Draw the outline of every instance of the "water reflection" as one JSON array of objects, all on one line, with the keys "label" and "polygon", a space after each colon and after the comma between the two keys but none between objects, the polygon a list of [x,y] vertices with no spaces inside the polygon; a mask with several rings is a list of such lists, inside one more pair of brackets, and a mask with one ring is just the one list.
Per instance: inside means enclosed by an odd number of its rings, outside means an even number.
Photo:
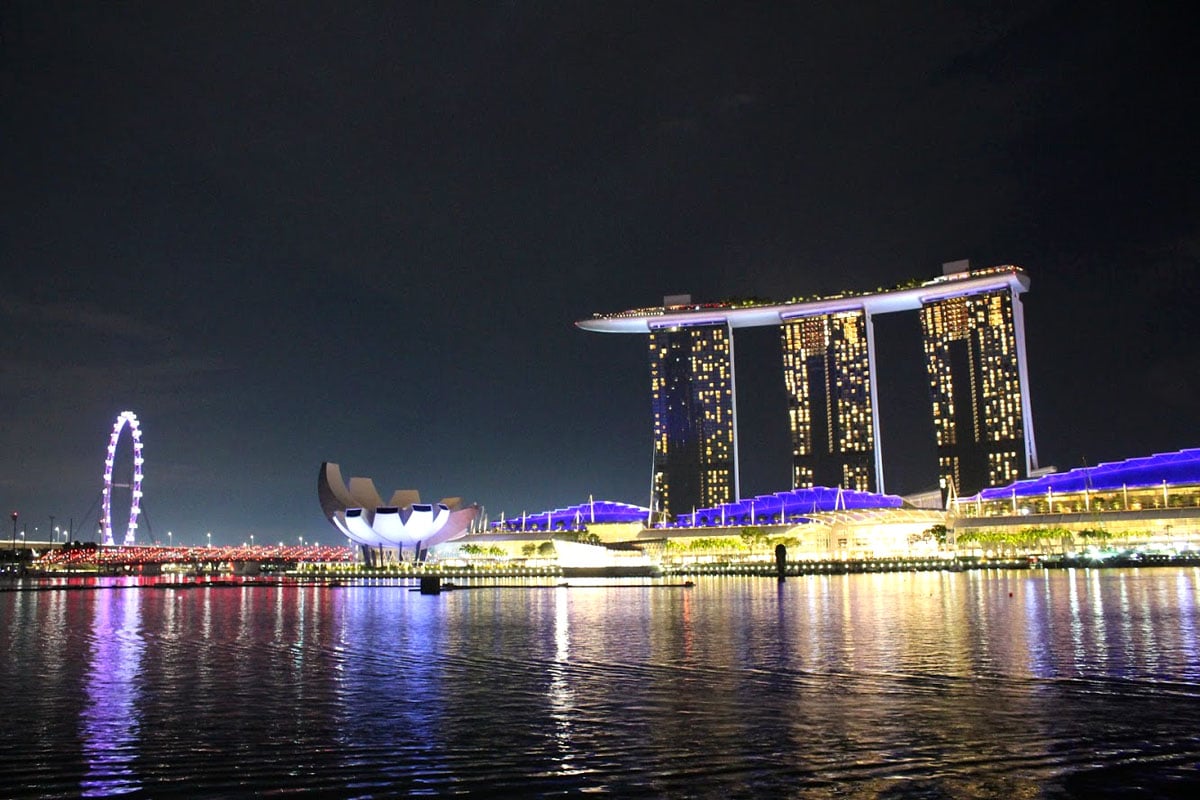
[{"label": "water reflection", "polygon": [[[1102,588],[1100,570],[1088,570],[1089,575],[1088,590],[1087,594],[1092,613],[1092,621],[1088,628],[1093,638],[1088,650],[1093,659],[1097,657],[1106,663],[1111,662],[1111,655],[1109,651],[1107,630],[1107,621],[1105,611],[1105,593]],[[1121,576],[1117,575],[1118,583]]]},{"label": "water reflection", "polygon": [[566,589],[555,589],[554,594],[554,637],[555,647],[554,658],[549,669],[550,682],[547,694],[550,706],[550,715],[555,725],[553,736],[558,755],[559,770],[564,774],[572,774],[576,771],[572,762],[572,734],[574,698],[570,680],[570,592]]},{"label": "water reflection", "polygon": [[386,787],[406,786],[415,792],[448,773],[439,723],[453,713],[454,687],[441,677],[446,656],[443,597],[421,596],[402,587],[352,587],[327,595],[320,606],[333,614],[334,627],[331,633],[336,645],[331,663],[335,701],[334,712],[340,724],[334,753],[339,760],[339,769],[356,791],[368,792]]},{"label": "water reflection", "polygon": [[102,797],[130,793],[142,785],[132,766],[137,755],[140,723],[137,704],[139,693],[138,677],[144,645],[141,628],[140,594],[135,591],[95,592],[94,615],[91,625],[91,655],[86,683],[87,702],[80,715],[80,732],[87,771],[81,785],[83,796]]}]

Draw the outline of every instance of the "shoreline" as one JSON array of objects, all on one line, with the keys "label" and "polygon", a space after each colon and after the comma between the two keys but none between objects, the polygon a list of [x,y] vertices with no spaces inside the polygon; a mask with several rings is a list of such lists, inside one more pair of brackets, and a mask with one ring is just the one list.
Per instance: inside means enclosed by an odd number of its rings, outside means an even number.
[{"label": "shoreline", "polygon": [[[186,590],[206,588],[263,588],[312,585],[328,588],[405,585],[423,578],[436,578],[448,581],[459,580],[535,579],[564,581],[553,586],[571,586],[558,568],[510,568],[512,569],[375,570],[346,575],[326,571],[283,573],[266,577],[256,576],[236,577],[225,573],[209,576],[179,575],[180,580],[170,580],[171,576],[143,576],[136,573],[112,575],[93,572],[41,572],[9,577],[0,584],[0,593],[30,591],[78,591],[112,589]],[[959,557],[952,559],[854,559],[787,563],[784,578],[797,578],[824,575],[844,575],[895,572],[957,572],[987,570],[1103,569],[1124,568],[1200,567],[1200,554],[1143,556],[1136,558],[1118,556],[1102,559],[1086,556],[1044,558],[1032,556],[1005,558]],[[631,585],[658,586],[648,580],[671,580],[698,577],[746,577],[779,578],[775,566],[766,564],[697,564],[665,566],[657,577],[606,577],[611,581],[629,581]],[[125,584],[92,582],[60,585],[54,581],[93,578],[144,578],[152,580]],[[520,588],[499,584],[490,588]],[[448,588],[469,588],[452,584]]]}]

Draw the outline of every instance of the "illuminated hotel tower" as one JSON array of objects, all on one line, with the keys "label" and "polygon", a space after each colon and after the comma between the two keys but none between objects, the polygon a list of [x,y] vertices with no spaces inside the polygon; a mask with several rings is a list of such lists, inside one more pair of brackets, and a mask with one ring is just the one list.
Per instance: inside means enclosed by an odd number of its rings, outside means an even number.
[{"label": "illuminated hotel tower", "polygon": [[781,325],[784,379],[788,396],[788,412],[793,454],[792,487],[834,486],[863,491],[882,491],[881,465],[876,453],[877,434],[874,410],[874,352],[871,321],[863,309],[789,319]]},{"label": "illuminated hotel tower", "polygon": [[654,511],[674,515],[738,500],[732,331],[727,323],[661,327],[650,331],[649,345],[654,434],[652,505]]},{"label": "illuminated hotel tower", "polygon": [[983,488],[1004,485],[1025,477],[1036,463],[1029,415],[1021,301],[1012,287],[992,291],[923,300],[920,313],[938,451],[941,484],[961,495],[974,494]]}]

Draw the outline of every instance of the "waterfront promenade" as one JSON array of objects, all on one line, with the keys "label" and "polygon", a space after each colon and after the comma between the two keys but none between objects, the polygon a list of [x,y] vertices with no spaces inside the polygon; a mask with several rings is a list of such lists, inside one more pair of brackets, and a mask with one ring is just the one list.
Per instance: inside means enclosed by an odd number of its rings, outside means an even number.
[{"label": "waterfront promenade", "polygon": [[[180,562],[167,571],[137,562],[121,565],[111,561],[103,570],[87,564],[30,567],[18,578],[10,575],[8,582],[0,581],[0,591],[68,589],[84,589],[110,586],[86,582],[89,577],[141,576],[164,579],[144,585],[260,586],[293,584],[297,582],[337,586],[368,584],[382,580],[389,585],[407,581],[414,585],[423,578],[436,578],[448,581],[490,579],[502,580],[527,579],[538,581],[568,578],[557,564],[487,563],[402,563],[373,568],[343,561],[319,561],[269,562],[267,569],[246,570],[242,562],[201,562],[191,565]],[[1069,556],[1030,556],[849,559],[787,561],[782,575],[784,579],[810,576],[878,573],[1181,567],[1200,567],[1200,551],[1171,554],[1109,553],[1078,554]],[[780,573],[775,563],[755,562],[702,562],[666,564],[652,577],[660,579],[708,577],[738,577],[779,579]]]}]

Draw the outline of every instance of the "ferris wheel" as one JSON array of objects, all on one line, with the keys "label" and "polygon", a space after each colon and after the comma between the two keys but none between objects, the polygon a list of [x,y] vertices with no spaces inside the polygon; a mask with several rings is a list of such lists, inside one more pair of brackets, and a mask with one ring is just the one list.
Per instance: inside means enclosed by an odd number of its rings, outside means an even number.
[{"label": "ferris wheel", "polygon": [[[131,489],[131,497],[129,517],[123,541],[124,546],[134,545],[142,494],[143,464],[141,433],[136,413],[124,410],[116,419],[108,442],[105,461],[104,482],[102,497],[102,515],[103,545],[114,546],[112,523],[112,491],[114,487]],[[113,483],[113,476],[115,456],[121,433],[127,426],[130,430],[133,446],[133,464],[132,483]]]}]

